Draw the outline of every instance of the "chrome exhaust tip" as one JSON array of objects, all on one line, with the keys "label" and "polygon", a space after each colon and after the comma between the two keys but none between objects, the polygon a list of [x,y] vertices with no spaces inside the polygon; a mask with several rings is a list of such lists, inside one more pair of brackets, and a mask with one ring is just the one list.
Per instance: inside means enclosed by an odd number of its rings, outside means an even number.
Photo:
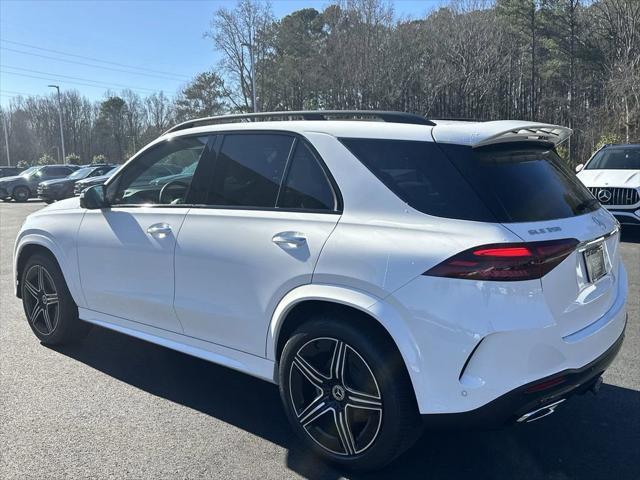
[{"label": "chrome exhaust tip", "polygon": [[529,423],[541,419],[554,413],[556,408],[567,399],[562,399],[527,413],[523,415],[519,418],[517,420],[518,423]]}]

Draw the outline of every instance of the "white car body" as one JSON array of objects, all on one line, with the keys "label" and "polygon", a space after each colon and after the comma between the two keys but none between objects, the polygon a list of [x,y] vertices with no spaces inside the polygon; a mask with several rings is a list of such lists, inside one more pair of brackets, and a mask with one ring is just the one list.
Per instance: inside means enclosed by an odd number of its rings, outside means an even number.
[{"label": "white car body", "polygon": [[[597,156],[608,149],[623,148],[629,148],[633,146],[613,146],[607,146],[595,153],[582,169],[577,173],[577,177],[589,188],[592,193],[602,204],[607,209],[612,212],[621,224],[640,226],[640,169],[596,169],[590,167]],[[635,145],[636,151],[640,151],[640,145]]]},{"label": "white car body", "polygon": [[[136,206],[91,210],[81,208],[78,197],[58,202],[29,216],[16,239],[14,264],[18,286],[21,254],[36,245],[48,249],[59,263],[81,319],[259,377],[275,383],[280,334],[291,310],[305,301],[325,301],[358,309],[385,328],[403,357],[421,414],[449,414],[473,411],[522,386],[551,375],[582,368],[605,354],[622,337],[626,322],[627,277],[619,253],[618,222],[603,208],[570,218],[524,223],[495,223],[443,218],[422,213],[405,203],[373,175],[337,138],[380,138],[476,146],[496,143],[545,140],[556,144],[569,136],[570,129],[528,122],[444,123],[434,126],[358,121],[280,121],[199,126],[166,134],[153,144],[186,135],[246,131],[286,131],[305,139],[315,148],[334,178],[342,198],[343,212],[326,214],[252,209]],[[457,253],[479,245],[570,238],[578,239],[579,247],[543,278],[509,282],[444,278],[422,274]],[[591,242],[602,242],[608,274],[594,283],[587,279],[582,251]],[[302,232],[307,239],[304,253],[274,242],[273,236],[285,232]],[[170,224],[170,234],[148,233],[151,226]]]}]

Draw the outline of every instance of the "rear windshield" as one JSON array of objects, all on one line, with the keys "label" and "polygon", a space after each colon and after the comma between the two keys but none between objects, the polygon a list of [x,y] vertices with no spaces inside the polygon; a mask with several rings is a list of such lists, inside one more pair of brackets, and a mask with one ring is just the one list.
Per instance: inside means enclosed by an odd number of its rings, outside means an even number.
[{"label": "rear windshield", "polygon": [[340,141],[391,190],[412,207],[427,214],[450,218],[501,223],[540,221],[577,216],[598,209],[599,204],[571,171],[567,169],[552,148],[537,143],[513,143],[475,149],[467,146],[438,144],[432,142],[377,139],[344,139]]},{"label": "rear windshield", "polygon": [[577,216],[599,209],[599,204],[587,189],[567,167],[551,147],[533,143],[510,143],[475,149],[464,146],[442,144],[443,150],[470,183],[486,205],[502,223],[543,221]]},{"label": "rear windshield", "polygon": [[436,144],[432,142],[379,139],[343,138],[339,140],[383,183],[399,197],[412,207],[424,213],[441,217],[490,222],[497,220]]},{"label": "rear windshield", "polygon": [[640,145],[635,145],[631,147],[626,146],[622,147],[608,147],[598,152],[591,161],[587,164],[586,169],[610,169],[633,170],[640,170]]}]

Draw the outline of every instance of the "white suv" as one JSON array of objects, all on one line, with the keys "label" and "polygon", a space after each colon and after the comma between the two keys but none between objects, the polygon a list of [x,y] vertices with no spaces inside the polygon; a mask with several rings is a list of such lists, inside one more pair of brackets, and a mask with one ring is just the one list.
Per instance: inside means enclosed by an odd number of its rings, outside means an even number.
[{"label": "white suv", "polygon": [[80,199],[66,199],[28,216],[14,247],[16,290],[35,335],[46,345],[81,338],[93,323],[278,383],[287,415],[303,443],[325,459],[351,468],[374,469],[391,461],[412,444],[424,425],[499,424],[514,420],[531,421],[547,415],[572,394],[598,388],[602,373],[620,349],[626,322],[627,278],[619,255],[618,223],[559,160],[553,146],[567,139],[572,130],[559,126],[517,121],[473,123],[432,122],[410,114],[383,112],[291,112],[203,119],[178,125],[139,152],[105,184],[89,188]]},{"label": "white suv", "polygon": [[604,146],[595,153],[585,165],[580,164],[576,168],[578,178],[584,183],[604,207],[608,209],[621,224],[640,227],[640,144],[612,144]]}]

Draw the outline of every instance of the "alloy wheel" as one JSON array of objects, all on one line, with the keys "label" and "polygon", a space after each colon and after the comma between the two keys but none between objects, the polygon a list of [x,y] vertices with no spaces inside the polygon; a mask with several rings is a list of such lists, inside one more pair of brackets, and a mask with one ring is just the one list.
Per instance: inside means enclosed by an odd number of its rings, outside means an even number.
[{"label": "alloy wheel", "polygon": [[315,443],[332,454],[349,457],[359,455],[372,445],[378,436],[382,422],[383,404],[380,390],[372,370],[364,359],[353,347],[342,341],[334,338],[323,337],[308,341],[296,353],[290,367],[289,376],[289,392],[295,415],[302,428]]},{"label": "alloy wheel", "polygon": [[51,276],[44,266],[36,264],[31,266],[25,275],[22,287],[22,295],[29,322],[36,331],[45,336],[51,335],[54,331],[58,323],[59,317],[59,298],[55,285]]}]

